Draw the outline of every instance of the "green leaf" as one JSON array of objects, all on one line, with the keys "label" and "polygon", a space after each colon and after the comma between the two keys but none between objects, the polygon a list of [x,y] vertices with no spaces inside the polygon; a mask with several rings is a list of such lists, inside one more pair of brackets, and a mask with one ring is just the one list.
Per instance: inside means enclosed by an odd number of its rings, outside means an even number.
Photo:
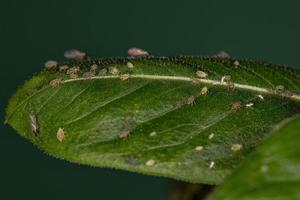
[{"label": "green leaf", "polygon": [[261,146],[257,150],[257,151],[247,158],[240,168],[238,168],[234,174],[226,180],[224,186],[208,199],[214,200],[223,199],[221,200],[238,199],[238,200],[245,199],[283,200],[298,199],[300,198],[300,142],[300,117],[292,119],[289,123],[285,122],[284,126],[278,130]]},{"label": "green leaf", "polygon": [[[71,77],[57,68],[42,72],[29,80],[10,99],[5,120],[21,134],[48,154],[74,162],[96,166],[109,167],[199,183],[218,184],[235,169],[238,164],[269,135],[275,124],[295,114],[300,105],[300,71],[283,66],[277,66],[245,60],[236,60],[216,58],[184,57],[157,58],[152,57],[140,59],[105,59],[64,63],[59,65],[79,66],[78,78]],[[86,77],[86,73],[95,63],[98,67],[95,77]],[[48,83],[55,79],[61,79],[58,86]],[[35,119],[39,134],[32,131]],[[103,69],[109,72],[104,75]]]}]

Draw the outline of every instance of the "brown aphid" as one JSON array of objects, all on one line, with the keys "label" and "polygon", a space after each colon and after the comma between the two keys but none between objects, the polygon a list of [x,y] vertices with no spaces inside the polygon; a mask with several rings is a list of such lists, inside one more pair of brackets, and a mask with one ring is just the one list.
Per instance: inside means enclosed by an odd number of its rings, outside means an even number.
[{"label": "brown aphid", "polygon": [[119,72],[120,71],[116,68],[118,67],[109,67],[109,73],[113,75],[117,75]]},{"label": "brown aphid", "polygon": [[35,136],[38,136],[40,132],[38,125],[36,116],[33,114],[31,114],[29,115],[31,127],[33,132]]},{"label": "brown aphid", "polygon": [[130,76],[129,74],[124,74],[120,76],[120,79],[123,81],[128,80]]},{"label": "brown aphid", "polygon": [[63,65],[59,67],[59,71],[65,71],[70,68],[69,67],[68,65],[67,65]]},{"label": "brown aphid", "polygon": [[62,82],[62,80],[58,78],[57,79],[51,80],[49,84],[54,87],[59,86]]},{"label": "brown aphid", "polygon": [[181,108],[183,106],[183,102],[181,101],[176,101],[176,108]]},{"label": "brown aphid", "polygon": [[75,74],[80,71],[80,67],[78,66],[74,66],[76,67],[72,67],[67,70],[67,74],[72,75],[70,74]]},{"label": "brown aphid", "polygon": [[82,77],[85,78],[90,78],[95,76],[95,72],[94,71],[91,71],[83,73]]},{"label": "brown aphid", "polygon": [[107,74],[108,70],[105,68],[103,69],[101,69],[98,74],[98,76],[105,76]]},{"label": "brown aphid", "polygon": [[191,105],[195,103],[195,98],[196,100],[195,96],[190,96],[189,98],[188,96],[187,103],[189,105]]},{"label": "brown aphid", "polygon": [[128,49],[128,54],[130,57],[137,58],[142,58],[150,56],[148,55],[150,54],[146,51],[142,49],[138,48],[134,48],[136,47]]},{"label": "brown aphid", "polygon": [[59,128],[56,135],[58,141],[61,142],[63,141],[65,136],[63,128]]},{"label": "brown aphid", "polygon": [[95,72],[97,71],[98,67],[96,64],[93,64],[92,66],[91,64],[90,71]]},{"label": "brown aphid", "polygon": [[127,128],[125,128],[121,130],[119,137],[122,138],[127,138],[130,134],[131,130]]},{"label": "brown aphid", "polygon": [[227,52],[223,51],[220,51],[218,54],[214,55],[214,57],[222,59],[229,59],[230,57],[230,56]]},{"label": "brown aphid", "polygon": [[45,68],[49,69],[53,69],[53,68],[57,67],[58,63],[59,62],[52,60],[50,60],[45,63]]},{"label": "brown aphid", "polygon": [[237,102],[233,102],[231,105],[231,110],[237,110],[241,108],[241,102],[239,101],[235,101]]}]

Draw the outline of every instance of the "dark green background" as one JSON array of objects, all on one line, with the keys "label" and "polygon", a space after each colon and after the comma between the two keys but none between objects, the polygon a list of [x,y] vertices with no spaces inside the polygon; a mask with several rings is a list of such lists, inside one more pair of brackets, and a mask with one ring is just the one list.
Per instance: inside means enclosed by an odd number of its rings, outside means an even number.
[{"label": "dark green background", "polygon": [[[150,1],[134,0],[63,1],[45,0],[0,0],[0,11],[1,101],[1,122],[4,118],[4,109],[9,97],[23,81],[42,68],[44,62],[48,59],[62,60],[64,50],[70,48],[78,48],[88,52],[95,57],[126,56],[127,48],[135,46],[145,48],[155,55],[177,55],[181,54],[196,55],[202,54],[209,55],[224,49],[234,56],[265,60],[270,62],[295,66],[300,66],[299,54],[300,40],[300,1],[266,1],[259,0],[243,1],[239,0],[233,1],[216,0],[206,1],[172,1],[154,0]],[[147,176],[107,169],[94,168],[72,164],[45,155],[28,142],[16,134],[14,130],[7,126],[1,126],[0,141],[0,199],[29,199],[33,200],[42,199],[95,199],[102,200],[128,199],[133,200],[148,199],[155,200],[166,199],[168,186],[171,181],[167,179]]]}]

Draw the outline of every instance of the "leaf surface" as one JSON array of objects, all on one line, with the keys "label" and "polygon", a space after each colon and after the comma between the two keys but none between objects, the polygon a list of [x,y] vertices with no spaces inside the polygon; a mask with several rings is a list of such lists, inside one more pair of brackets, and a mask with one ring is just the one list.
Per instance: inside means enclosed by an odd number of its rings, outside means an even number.
[{"label": "leaf surface", "polygon": [[271,136],[272,137],[256,150],[257,151],[247,158],[241,167],[237,169],[235,173],[225,181],[224,185],[213,195],[208,199],[215,200],[220,199],[224,200],[235,199],[253,199],[276,200],[281,200],[300,199],[300,146],[299,148],[300,140],[300,117],[285,124]]},{"label": "leaf surface", "polygon": [[[11,98],[7,110],[6,121],[21,134],[48,154],[74,162],[96,166],[109,167],[154,175],[158,175],[198,183],[218,184],[267,136],[277,123],[298,113],[300,97],[300,71],[283,66],[278,66],[244,60],[194,57],[183,57],[157,58],[153,57],[141,59],[127,59],[119,58],[63,63],[59,65],[79,66],[78,78],[72,78],[67,74],[56,69],[44,71],[28,80]],[[85,77],[84,73],[95,63],[98,67],[95,77]],[[32,130],[32,115],[36,117],[36,122],[40,132],[37,136]],[[49,84],[53,79],[61,79],[60,85],[54,86]],[[200,78],[196,75],[197,71],[205,72],[208,76]],[[128,67],[126,62],[131,62],[134,67]],[[108,70],[107,74],[103,76],[103,69]],[[58,133],[60,127],[63,132]]]}]

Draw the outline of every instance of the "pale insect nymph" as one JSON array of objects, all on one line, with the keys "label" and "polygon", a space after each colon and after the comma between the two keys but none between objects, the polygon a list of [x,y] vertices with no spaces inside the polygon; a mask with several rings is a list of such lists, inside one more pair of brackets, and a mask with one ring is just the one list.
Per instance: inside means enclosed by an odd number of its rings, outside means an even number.
[{"label": "pale insect nymph", "polygon": [[32,130],[35,136],[38,136],[40,132],[37,122],[37,119],[35,115],[34,114],[30,114],[29,116]]},{"label": "pale insect nymph", "polygon": [[195,96],[190,96],[189,98],[188,96],[187,103],[189,105],[191,105],[195,103]]},{"label": "pale insect nymph", "polygon": [[150,54],[146,51],[142,49],[133,47],[133,48],[128,49],[128,54],[130,57],[137,58],[142,58],[150,56],[148,55]]}]

